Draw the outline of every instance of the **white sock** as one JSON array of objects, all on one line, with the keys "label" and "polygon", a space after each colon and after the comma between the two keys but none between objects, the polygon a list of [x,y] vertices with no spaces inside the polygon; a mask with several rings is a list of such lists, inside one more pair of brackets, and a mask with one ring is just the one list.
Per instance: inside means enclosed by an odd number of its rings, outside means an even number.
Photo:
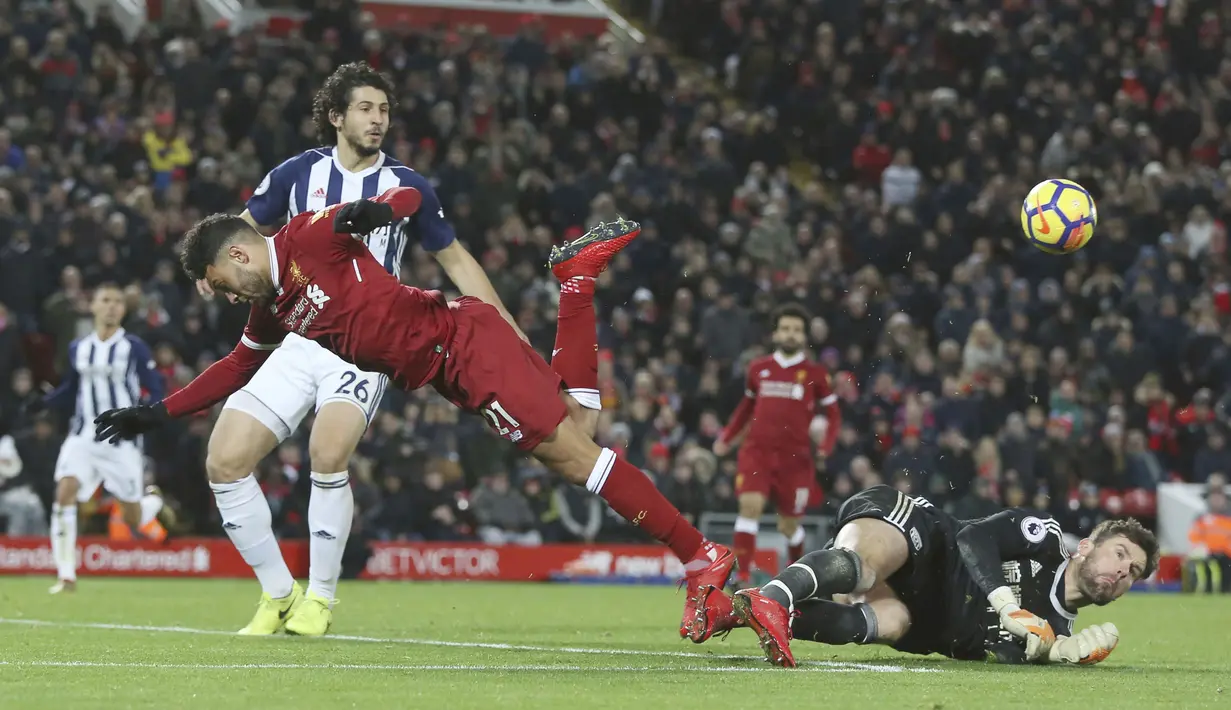
[{"label": "white sock", "polygon": [[140,502],[141,513],[140,526],[143,527],[151,522],[158,514],[161,510],[164,503],[162,497],[155,495],[145,495]]},{"label": "white sock", "polygon": [[308,520],[310,539],[309,593],[314,593],[328,600],[334,600],[341,570],[342,559],[352,525],[354,510],[354,501],[347,471],[336,473],[310,473],[312,486],[308,510]]},{"label": "white sock", "polygon": [[575,388],[571,388],[567,390],[568,394],[584,408],[592,410],[602,411],[601,393],[597,389]]},{"label": "white sock", "polygon": [[756,535],[759,533],[759,520],[754,518],[749,518],[741,516],[737,516],[733,528],[734,532],[741,533],[746,533]]},{"label": "white sock", "polygon": [[276,599],[289,595],[293,588],[294,580],[283,558],[276,538],[272,529],[272,513],[255,476],[251,474],[233,483],[210,483],[223,523],[223,527],[233,544],[253,570],[265,593]]},{"label": "white sock", "polygon": [[56,565],[58,580],[76,581],[76,548],[77,526],[77,505],[63,506],[57,503],[53,505],[50,523],[50,537],[53,559]]}]

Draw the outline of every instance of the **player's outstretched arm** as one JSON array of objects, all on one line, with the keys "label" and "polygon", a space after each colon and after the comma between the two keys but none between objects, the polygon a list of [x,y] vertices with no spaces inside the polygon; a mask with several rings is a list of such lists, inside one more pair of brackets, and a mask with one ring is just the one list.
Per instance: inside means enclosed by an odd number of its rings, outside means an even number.
[{"label": "player's outstretched arm", "polygon": [[1025,641],[1027,659],[1031,661],[1046,660],[1056,638],[1050,624],[1030,611],[1021,609],[1001,570],[1002,560],[1040,552],[1048,545],[1064,546],[1058,524],[1053,520],[1032,515],[1019,509],[1010,509],[968,525],[957,534],[957,542],[963,563],[971,577],[987,595],[989,602],[1000,618],[1002,627],[1014,636]]},{"label": "player's outstretched arm", "polygon": [[156,402],[104,412],[95,419],[97,440],[115,442],[124,439],[133,439],[164,424],[167,420],[192,414],[218,403],[247,384],[285,337],[285,332],[271,312],[255,304],[251,309],[248,322],[240,343],[226,356],[213,364],[182,389]]},{"label": "player's outstretched arm", "polygon": [[209,367],[185,387],[162,400],[137,406],[110,410],[101,414],[95,419],[97,440],[114,443],[124,439],[133,439],[164,424],[167,420],[192,414],[218,403],[247,384],[270,354],[270,350],[253,348],[241,342],[232,352]]}]

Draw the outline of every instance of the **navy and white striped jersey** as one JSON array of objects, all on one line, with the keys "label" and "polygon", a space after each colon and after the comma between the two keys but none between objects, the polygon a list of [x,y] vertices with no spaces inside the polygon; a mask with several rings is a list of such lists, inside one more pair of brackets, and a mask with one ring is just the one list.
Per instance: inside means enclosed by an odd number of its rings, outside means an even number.
[{"label": "navy and white striped jersey", "polygon": [[415,216],[401,223],[379,229],[364,237],[367,246],[389,273],[399,277],[403,253],[408,239],[416,239],[427,251],[436,252],[450,245],[455,239],[454,229],[445,218],[441,202],[426,177],[381,152],[373,166],[356,173],[343,169],[336,157],[336,148],[319,148],[304,152],[274,168],[264,179],[247,203],[248,212],[258,224],[269,226],[306,211],[318,211],[330,206],[377,196],[388,189],[400,186],[416,188],[422,195],[422,206]]},{"label": "navy and white striped jersey", "polygon": [[94,419],[100,414],[111,409],[133,406],[140,403],[142,390],[146,391],[149,401],[156,402],[163,398],[165,387],[149,346],[137,336],[129,334],[121,328],[105,341],[94,332],[70,343],[68,354],[69,367],[60,385],[44,399],[46,404],[66,411],[71,403],[75,405],[69,432],[74,435],[82,434],[92,427]]}]

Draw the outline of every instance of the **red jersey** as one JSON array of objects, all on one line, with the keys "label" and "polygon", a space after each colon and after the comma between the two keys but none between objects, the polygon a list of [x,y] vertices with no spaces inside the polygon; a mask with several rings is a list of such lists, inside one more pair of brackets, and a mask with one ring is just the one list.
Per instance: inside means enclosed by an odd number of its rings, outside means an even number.
[{"label": "red jersey", "polygon": [[825,407],[829,423],[825,441],[821,448],[823,453],[829,453],[836,441],[841,422],[836,396],[832,391],[828,371],[820,364],[809,360],[801,352],[789,358],[777,353],[752,360],[748,369],[745,394],[720,437],[722,441],[731,441],[748,425],[748,434],[742,446],[779,452],[798,452],[811,450],[809,429],[818,405]]},{"label": "red jersey", "polygon": [[[438,292],[428,292],[403,285],[378,262],[361,240],[333,232],[333,211],[338,205],[316,213],[306,212],[296,216],[273,237],[266,239],[277,296],[272,304],[253,305],[240,343],[234,350],[164,402],[171,416],[179,416],[209,407],[244,386],[289,331],[312,340],[361,369],[386,374],[400,387],[413,391],[429,382],[439,370],[456,329],[451,311]],[[412,188],[393,188],[377,199],[394,207],[395,216],[404,219],[419,208],[418,192]]]}]

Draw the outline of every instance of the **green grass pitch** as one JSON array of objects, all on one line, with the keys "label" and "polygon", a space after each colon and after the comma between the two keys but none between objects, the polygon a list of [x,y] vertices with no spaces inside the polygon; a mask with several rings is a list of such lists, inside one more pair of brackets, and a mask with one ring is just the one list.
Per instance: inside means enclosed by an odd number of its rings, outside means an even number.
[{"label": "green grass pitch", "polygon": [[1007,708],[1231,708],[1231,599],[1134,594],[1110,607],[1083,611],[1078,625],[1113,620],[1122,632],[1121,644],[1108,661],[1098,667],[1019,668],[906,656],[885,649],[794,644],[801,669],[770,668],[746,629],[698,647],[677,638],[681,597],[668,588],[498,584],[344,583],[331,638],[240,638],[229,633],[246,623],[259,590],[253,582],[224,581],[83,579],[77,594],[50,598],[47,578],[1,578],[0,587],[0,708],[11,710],[66,708],[212,708],[313,710],[339,708],[627,709],[731,707],[778,705],[805,708],[922,708],[928,710]]}]

